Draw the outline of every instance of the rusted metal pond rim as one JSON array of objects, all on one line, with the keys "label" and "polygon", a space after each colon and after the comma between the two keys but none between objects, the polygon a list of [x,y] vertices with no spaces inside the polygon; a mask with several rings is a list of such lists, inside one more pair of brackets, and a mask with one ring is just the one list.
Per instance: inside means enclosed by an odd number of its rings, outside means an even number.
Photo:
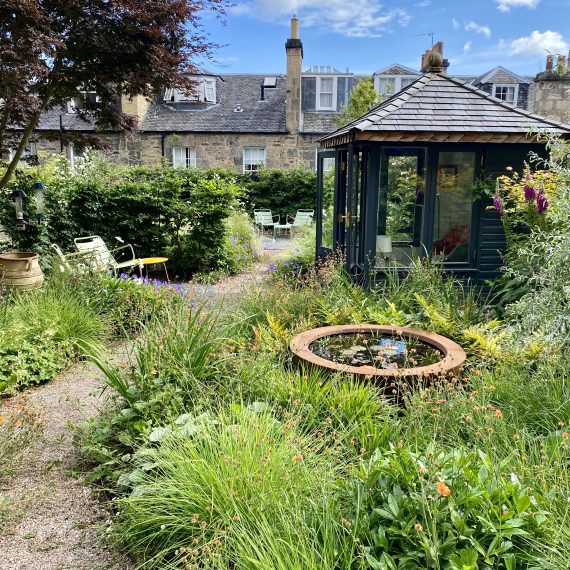
[{"label": "rusted metal pond rim", "polygon": [[[353,375],[370,379],[379,378],[385,379],[429,377],[434,377],[456,372],[464,363],[466,359],[466,353],[458,344],[440,335],[413,328],[378,325],[339,325],[316,328],[296,335],[289,344],[290,349],[296,358],[302,363],[336,372],[348,373]],[[434,364],[420,367],[400,369],[381,369],[371,366],[364,366],[356,367],[334,362],[318,356],[310,350],[310,345],[320,338],[353,333],[364,333],[397,336],[419,340],[441,351],[443,359]]]}]

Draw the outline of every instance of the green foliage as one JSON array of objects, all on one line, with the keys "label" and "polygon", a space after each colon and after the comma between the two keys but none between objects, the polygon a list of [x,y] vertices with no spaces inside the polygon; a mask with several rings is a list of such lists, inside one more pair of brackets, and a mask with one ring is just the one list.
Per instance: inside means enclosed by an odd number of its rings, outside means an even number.
[{"label": "green foliage", "polygon": [[5,299],[0,316],[0,391],[11,390],[47,381],[68,364],[78,352],[77,346],[84,342],[97,342],[104,337],[106,329],[105,319],[84,299],[70,295],[66,288],[48,285],[45,290],[17,294]]},{"label": "green foliage", "polygon": [[531,335],[558,344],[567,342],[570,329],[570,314],[567,309],[570,291],[570,280],[567,268],[570,261],[570,169],[566,158],[570,148],[569,143],[552,138],[549,142],[551,157],[547,163],[551,176],[547,177],[555,187],[548,196],[551,203],[547,212],[547,222],[530,226],[530,233],[522,244],[516,243],[514,250],[510,251],[505,276],[512,287],[518,288],[522,296],[510,304],[506,311],[506,316],[512,323],[514,334],[527,336]]},{"label": "green foliage", "polygon": [[57,243],[64,251],[74,249],[73,239],[80,236],[100,235],[112,250],[117,244],[116,237],[133,245],[137,257],[164,255],[171,258],[169,264],[173,272],[187,273],[192,271],[218,268],[224,263],[226,230],[224,221],[237,206],[238,188],[233,177],[227,171],[113,166],[101,161],[86,166],[79,175],[72,177],[60,160],[55,158],[56,167],[49,165],[44,169],[24,169],[9,187],[23,189],[28,195],[25,205],[25,220],[34,220],[35,212],[33,183],[39,179],[46,185],[45,210],[48,224],[41,226],[31,222],[24,233],[15,229],[13,203],[7,194],[0,194],[0,221],[15,248],[46,253],[50,243]]},{"label": "green foliage", "polygon": [[262,169],[259,173],[242,175],[238,177],[239,184],[244,188],[242,198],[249,213],[256,209],[271,209],[274,214],[280,214],[284,224],[286,214],[293,214],[299,209],[315,209],[316,197],[316,172],[303,168],[289,170],[273,169]]},{"label": "green foliage", "polygon": [[344,106],[341,114],[336,117],[335,121],[338,127],[343,126],[357,119],[369,111],[381,102],[381,98],[375,90],[372,77],[360,80],[352,90],[350,96],[348,105]]},{"label": "green foliage", "polygon": [[530,494],[517,476],[505,470],[507,463],[496,465],[484,451],[457,448],[450,452],[431,449],[425,454],[418,455],[405,448],[393,448],[384,452],[379,451],[362,467],[353,488],[355,509],[352,515],[359,529],[357,534],[362,541],[370,567],[382,569],[448,568],[452,570],[474,570],[481,568],[510,570],[519,567],[544,568],[548,567],[542,547],[548,543],[552,521],[543,507],[541,497],[535,493]]},{"label": "green foliage", "polygon": [[147,441],[154,429],[166,425],[180,415],[191,410],[200,410],[213,395],[215,385],[210,385],[214,380],[218,366],[221,341],[214,316],[205,313],[202,307],[195,308],[188,304],[176,304],[172,306],[163,306],[159,315],[144,326],[141,336],[134,346],[134,359],[130,374],[107,362],[105,354],[96,348],[85,347],[89,356],[103,372],[105,382],[113,391],[118,408],[113,407],[100,418],[86,423],[80,436],[84,460],[101,464],[91,475],[92,481],[106,478],[117,479],[131,459],[130,455],[138,446]]},{"label": "green foliage", "polygon": [[233,213],[226,221],[227,231],[224,246],[224,257],[220,263],[227,273],[234,274],[250,269],[259,258],[259,252],[261,248],[261,244],[255,233],[250,219],[246,214],[240,213]]}]

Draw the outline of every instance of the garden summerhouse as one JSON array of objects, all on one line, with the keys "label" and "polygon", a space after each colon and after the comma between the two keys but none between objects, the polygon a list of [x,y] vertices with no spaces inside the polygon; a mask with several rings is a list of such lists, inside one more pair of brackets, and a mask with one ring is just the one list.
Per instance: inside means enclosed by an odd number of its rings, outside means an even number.
[{"label": "garden summerhouse", "polygon": [[520,172],[531,151],[544,156],[547,148],[538,135],[546,130],[570,138],[570,126],[546,119],[510,105],[443,73],[440,55],[431,53],[429,72],[355,121],[322,138],[318,159],[317,228],[317,255],[323,256],[339,248],[345,253],[347,270],[354,275],[379,275],[394,267],[404,271],[413,259],[429,255],[443,261],[444,269],[462,278],[482,282],[497,275],[506,243],[500,215],[492,207],[488,192],[497,176],[507,173],[507,166]]}]

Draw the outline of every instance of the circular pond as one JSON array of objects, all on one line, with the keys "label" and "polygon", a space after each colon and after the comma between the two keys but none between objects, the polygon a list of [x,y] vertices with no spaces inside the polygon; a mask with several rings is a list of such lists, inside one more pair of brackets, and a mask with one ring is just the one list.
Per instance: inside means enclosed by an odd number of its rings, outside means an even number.
[{"label": "circular pond", "polygon": [[340,325],[313,329],[295,336],[290,343],[290,348],[296,359],[302,363],[332,371],[349,373],[360,377],[384,379],[394,378],[433,377],[453,372],[462,366],[466,358],[466,354],[458,344],[440,335],[406,327],[396,327],[380,325]]}]

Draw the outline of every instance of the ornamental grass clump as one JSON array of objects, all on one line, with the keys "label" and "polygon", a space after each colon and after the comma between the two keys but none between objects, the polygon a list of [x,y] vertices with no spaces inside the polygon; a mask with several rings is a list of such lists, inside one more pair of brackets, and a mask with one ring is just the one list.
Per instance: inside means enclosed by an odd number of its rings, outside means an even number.
[{"label": "ornamental grass clump", "polygon": [[295,570],[301,568],[335,568],[341,559],[351,558],[351,547],[344,550],[342,538],[345,534],[339,523],[340,516],[332,494],[334,471],[322,458],[314,441],[288,429],[270,414],[249,408],[236,415],[221,414],[217,423],[209,423],[191,436],[176,434],[163,440],[158,448],[144,451],[141,459],[147,466],[147,471],[134,487],[131,494],[118,501],[119,515],[116,530],[120,539],[130,551],[138,557],[145,568],[275,568]]}]

